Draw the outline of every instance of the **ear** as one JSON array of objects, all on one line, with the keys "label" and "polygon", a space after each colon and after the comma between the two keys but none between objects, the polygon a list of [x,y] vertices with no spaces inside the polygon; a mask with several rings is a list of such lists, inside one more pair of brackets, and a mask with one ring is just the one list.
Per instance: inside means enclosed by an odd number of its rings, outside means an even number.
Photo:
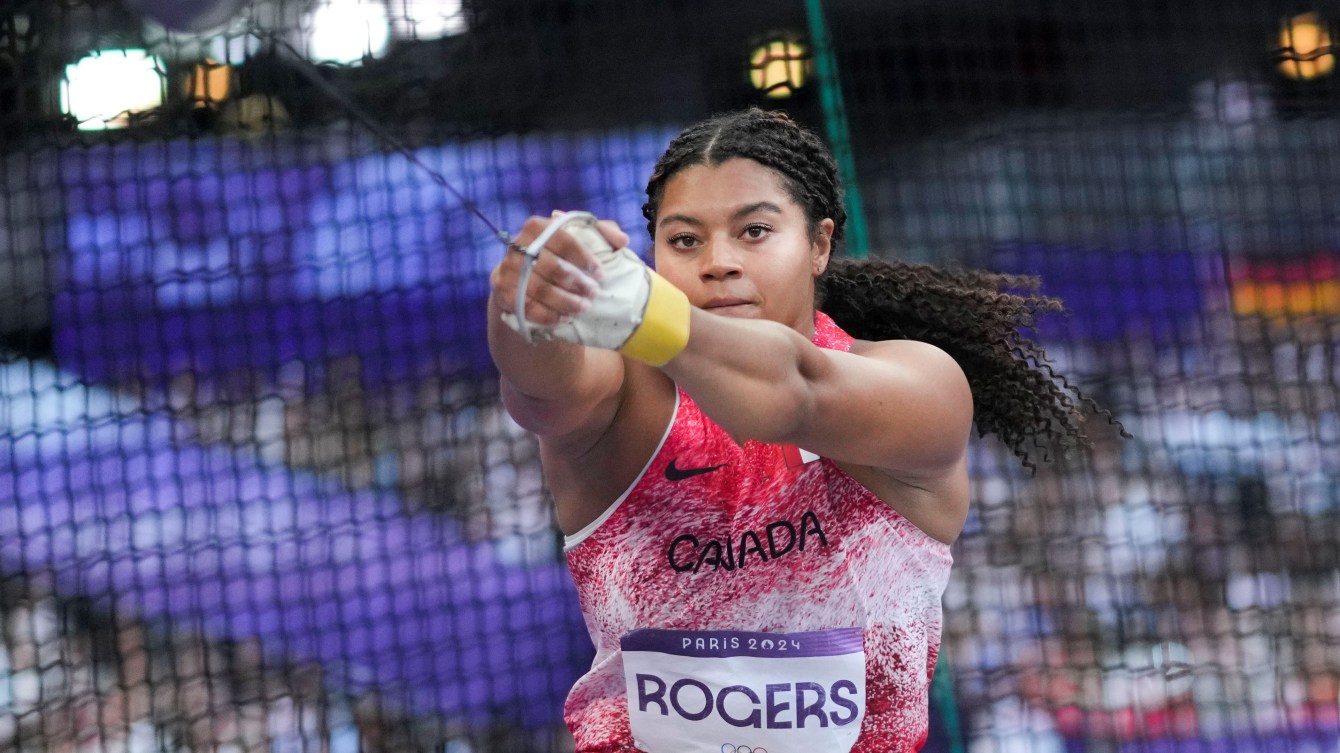
[{"label": "ear", "polygon": [[819,224],[816,238],[812,246],[812,270],[815,277],[821,275],[827,268],[832,248],[832,236],[835,226],[834,221],[830,218],[825,218]]}]

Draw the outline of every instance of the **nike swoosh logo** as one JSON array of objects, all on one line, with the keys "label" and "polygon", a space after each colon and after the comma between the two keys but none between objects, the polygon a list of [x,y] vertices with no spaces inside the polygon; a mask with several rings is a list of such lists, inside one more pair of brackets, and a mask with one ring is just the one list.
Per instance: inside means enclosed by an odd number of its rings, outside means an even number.
[{"label": "nike swoosh logo", "polygon": [[707,467],[679,469],[676,465],[677,458],[672,460],[665,470],[665,477],[671,481],[679,481],[703,474],[710,473],[725,467],[726,463]]}]

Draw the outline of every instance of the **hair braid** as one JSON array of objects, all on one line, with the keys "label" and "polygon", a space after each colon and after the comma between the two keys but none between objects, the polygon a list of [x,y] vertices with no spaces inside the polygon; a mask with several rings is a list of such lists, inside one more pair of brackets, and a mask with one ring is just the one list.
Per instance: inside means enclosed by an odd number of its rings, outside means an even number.
[{"label": "hair braid", "polygon": [[[856,260],[834,258],[816,284],[816,305],[852,336],[867,340],[914,339],[938,346],[954,358],[966,374],[974,399],[974,421],[979,435],[995,434],[1033,471],[1035,453],[1050,461],[1054,450],[1087,443],[1083,426],[1086,413],[1095,413],[1120,426],[1111,416],[1054,370],[1044,349],[1027,336],[1040,315],[1064,310],[1060,299],[1040,295],[1038,278],[876,259]],[[658,161],[648,184],[643,212],[653,239],[657,214],[669,178],[693,164],[714,166],[735,158],[750,159],[772,169],[782,178],[785,191],[803,208],[813,237],[822,218],[834,220],[833,251],[842,239],[846,216],[836,164],[823,141],[782,114],[753,108],[708,119],[679,134]]]},{"label": "hair braid", "polygon": [[654,237],[654,221],[669,178],[688,167],[696,165],[716,166],[735,158],[750,159],[774,170],[783,178],[787,192],[804,210],[813,236],[821,219],[830,218],[834,220],[833,249],[837,251],[845,231],[846,214],[836,164],[824,143],[813,133],[801,127],[783,113],[752,108],[704,121],[689,128],[673,139],[655,166],[647,188],[648,200],[643,207],[649,234]]}]

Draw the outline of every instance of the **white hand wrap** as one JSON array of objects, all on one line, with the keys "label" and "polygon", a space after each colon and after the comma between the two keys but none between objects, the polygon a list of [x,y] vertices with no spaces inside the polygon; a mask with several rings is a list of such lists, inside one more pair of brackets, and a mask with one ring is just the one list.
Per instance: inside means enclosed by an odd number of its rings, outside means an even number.
[{"label": "white hand wrap", "polygon": [[[588,212],[558,213],[542,234],[523,250],[526,257],[518,281],[515,311],[502,313],[503,321],[530,342],[555,340],[618,351],[630,357],[658,366],[667,362],[687,346],[691,305],[684,294],[646,265],[629,248],[613,249],[596,228],[596,218]],[[545,326],[533,326],[524,317],[525,295],[533,266],[546,242],[561,228],[591,251],[601,265],[603,279],[599,292],[588,310],[563,323]]]}]

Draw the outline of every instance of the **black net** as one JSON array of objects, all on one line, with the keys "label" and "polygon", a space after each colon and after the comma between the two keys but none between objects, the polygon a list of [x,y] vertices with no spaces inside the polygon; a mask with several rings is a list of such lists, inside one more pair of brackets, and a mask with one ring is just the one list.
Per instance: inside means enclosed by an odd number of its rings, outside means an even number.
[{"label": "black net", "polygon": [[[1260,2],[885,3],[841,0],[756,4],[558,0],[137,0],[3,0],[0,21],[0,749],[20,751],[397,750],[487,753],[570,750],[560,707],[592,656],[530,439],[502,411],[482,331],[487,275],[502,246],[438,181],[443,177],[504,230],[551,209],[589,209],[643,237],[640,204],[651,165],[678,126],[747,103],[781,108],[851,151],[872,254],[1037,275],[1071,310],[1037,329],[1059,369],[1115,413],[1134,438],[1095,424],[1091,451],[1074,451],[1031,476],[989,438],[973,445],[974,510],[956,548],[928,749],[981,753],[1109,751],[1334,751],[1340,743],[1340,306],[1340,93],[1332,48],[1340,4]],[[831,47],[815,32],[815,10],[827,20]]]}]

